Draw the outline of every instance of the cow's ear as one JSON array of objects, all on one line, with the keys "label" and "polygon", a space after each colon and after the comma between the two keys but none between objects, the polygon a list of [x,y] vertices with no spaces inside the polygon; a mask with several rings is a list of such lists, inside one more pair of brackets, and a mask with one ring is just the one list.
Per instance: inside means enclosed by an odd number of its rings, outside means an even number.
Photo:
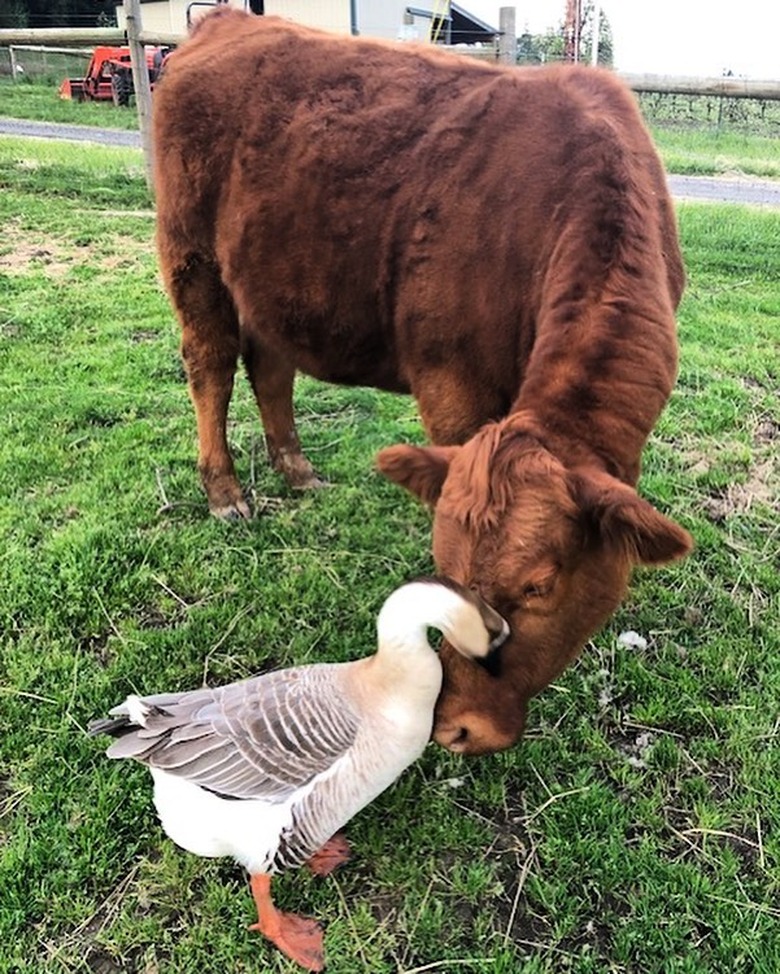
[{"label": "cow's ear", "polygon": [[693,540],[687,531],[657,510],[631,487],[602,471],[590,470],[572,473],[572,492],[584,516],[600,536],[603,542],[625,552],[635,563],[647,565],[660,565],[677,560],[687,555],[693,549]]},{"label": "cow's ear", "polygon": [[436,504],[449,470],[449,465],[458,447],[420,447],[402,444],[385,448],[378,453],[376,460],[377,469],[386,477],[417,496],[424,502],[432,506]]}]

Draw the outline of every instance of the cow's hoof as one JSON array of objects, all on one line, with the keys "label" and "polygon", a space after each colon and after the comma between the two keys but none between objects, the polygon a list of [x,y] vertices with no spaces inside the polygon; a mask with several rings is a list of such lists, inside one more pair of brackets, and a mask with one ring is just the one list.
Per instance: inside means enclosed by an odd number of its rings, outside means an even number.
[{"label": "cow's hoof", "polygon": [[327,485],[326,481],[322,480],[306,457],[298,450],[281,449],[277,451],[270,451],[271,464],[274,470],[283,477],[289,487],[296,490],[302,490],[317,489]]},{"label": "cow's hoof", "polygon": [[311,490],[324,488],[332,486],[328,481],[314,474],[298,482],[290,482],[290,486],[296,490]]},{"label": "cow's hoof", "polygon": [[243,499],[239,501],[225,504],[209,504],[210,513],[221,520],[227,521],[243,519],[250,519],[253,515],[250,507]]}]

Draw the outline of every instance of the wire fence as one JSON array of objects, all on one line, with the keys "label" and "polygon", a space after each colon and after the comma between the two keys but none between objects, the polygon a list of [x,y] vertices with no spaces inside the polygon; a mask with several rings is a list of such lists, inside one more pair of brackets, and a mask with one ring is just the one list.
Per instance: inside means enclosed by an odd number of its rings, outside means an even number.
[{"label": "wire fence", "polygon": [[66,76],[77,76],[82,75],[93,48],[54,48],[38,46],[14,46],[0,50],[0,75],[13,76],[15,81],[33,81],[43,83],[58,83]]},{"label": "wire fence", "polygon": [[744,132],[746,134],[780,137],[780,101],[755,98],[737,98],[725,96],[641,92],[637,94],[643,116],[654,124],[662,127],[685,129],[714,129]]}]

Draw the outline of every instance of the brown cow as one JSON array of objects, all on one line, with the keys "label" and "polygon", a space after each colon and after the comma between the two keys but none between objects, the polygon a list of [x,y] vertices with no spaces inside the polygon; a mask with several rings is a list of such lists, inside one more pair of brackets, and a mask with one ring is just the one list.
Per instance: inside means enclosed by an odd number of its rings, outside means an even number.
[{"label": "brown cow", "polygon": [[413,393],[432,447],[394,446],[379,453],[381,471],[434,506],[434,556],[438,570],[478,589],[512,624],[500,680],[444,650],[447,680],[437,715],[436,739],[453,749],[475,754],[508,746],[523,733],[528,699],[555,678],[621,601],[633,564],[661,564],[683,556],[691,545],[689,535],[636,494],[642,448],[672,389],[676,368],[675,310],[685,282],[674,219],[661,165],[629,92],[609,73],[587,68],[498,68],[434,50],[323,34],[282,21],[225,10],[204,19],[190,40],[171,56],[155,105],[158,242],[163,275],[183,329],[182,348],[198,423],[200,471],[212,512],[221,517],[249,516],[226,442],[226,416],[239,354],[255,391],[272,463],[294,487],[317,483],[295,431],[291,395],[296,369],[331,381]]}]

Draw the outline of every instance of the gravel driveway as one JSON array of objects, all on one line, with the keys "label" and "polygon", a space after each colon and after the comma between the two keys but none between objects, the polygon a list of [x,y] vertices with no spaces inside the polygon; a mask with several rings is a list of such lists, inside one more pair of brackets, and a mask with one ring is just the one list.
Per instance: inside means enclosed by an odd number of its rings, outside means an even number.
[{"label": "gravel driveway", "polygon": [[139,132],[128,130],[102,129],[89,126],[34,121],[0,117],[0,134],[65,140],[94,142],[107,145],[141,147]]},{"label": "gravel driveway", "polygon": [[670,174],[667,178],[670,189],[675,199],[682,200],[701,200],[713,202],[732,202],[780,208],[780,181],[745,177],[682,176]]}]

